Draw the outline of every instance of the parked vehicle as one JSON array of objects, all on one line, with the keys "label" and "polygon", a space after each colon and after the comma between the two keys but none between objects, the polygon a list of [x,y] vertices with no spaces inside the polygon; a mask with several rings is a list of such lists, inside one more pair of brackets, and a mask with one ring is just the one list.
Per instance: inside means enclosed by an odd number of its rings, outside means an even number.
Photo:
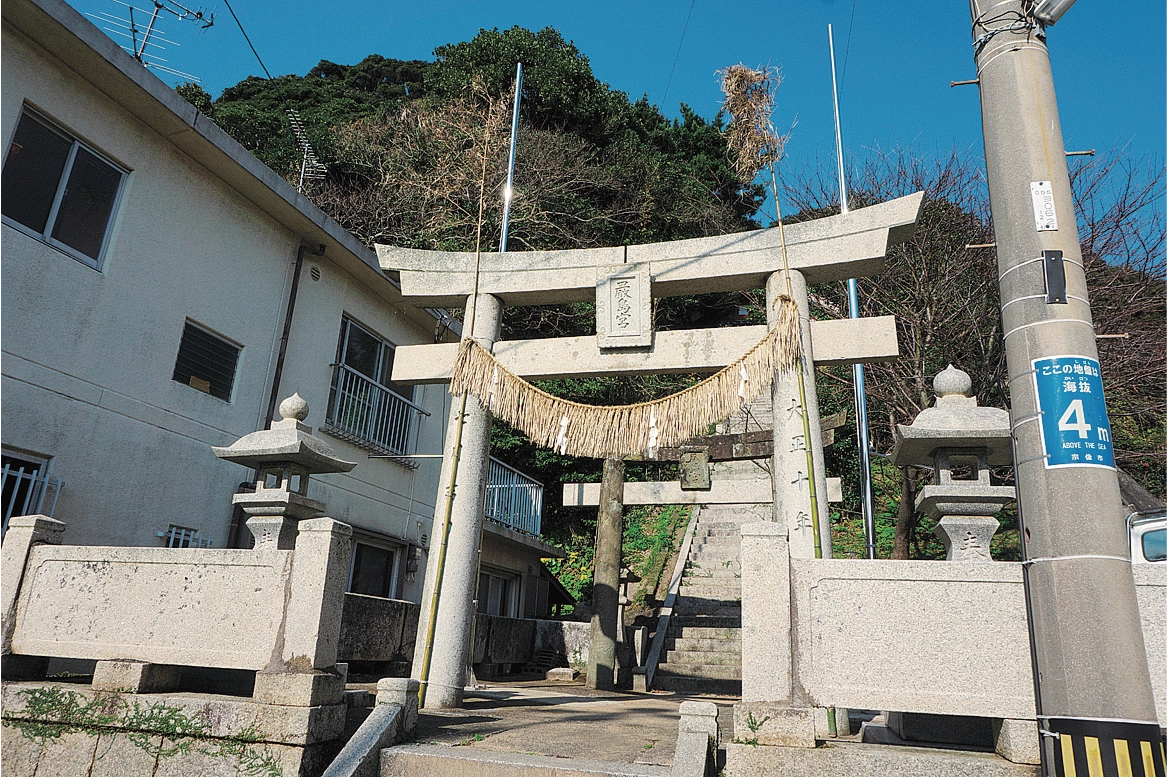
[{"label": "parked vehicle", "polygon": [[1151,514],[1141,513],[1132,513],[1127,520],[1132,563],[1157,562],[1167,562],[1167,513],[1162,508]]}]

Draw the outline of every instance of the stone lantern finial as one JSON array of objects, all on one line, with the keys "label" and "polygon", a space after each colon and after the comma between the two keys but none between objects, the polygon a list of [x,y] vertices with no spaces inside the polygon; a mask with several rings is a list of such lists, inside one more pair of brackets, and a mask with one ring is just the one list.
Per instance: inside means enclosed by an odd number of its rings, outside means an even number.
[{"label": "stone lantern finial", "polygon": [[309,408],[308,403],[297,393],[295,393],[282,401],[279,406],[279,411],[283,420],[293,419],[301,422],[305,421],[309,413]]},{"label": "stone lantern finial", "polygon": [[955,367],[950,362],[947,367],[935,376],[933,383],[934,392],[938,398],[956,395],[966,397],[970,396],[972,388],[972,382],[969,374]]}]

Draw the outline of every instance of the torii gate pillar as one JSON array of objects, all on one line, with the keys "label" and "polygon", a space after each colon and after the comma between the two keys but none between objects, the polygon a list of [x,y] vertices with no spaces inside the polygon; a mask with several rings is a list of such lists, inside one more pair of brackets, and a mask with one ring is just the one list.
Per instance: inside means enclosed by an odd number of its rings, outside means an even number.
[{"label": "torii gate pillar", "polygon": [[[831,537],[825,467],[814,373],[814,364],[806,280],[802,271],[789,270],[790,282],[788,287],[786,270],[771,274],[766,281],[767,323],[772,326],[778,298],[791,292],[798,308],[804,358],[802,362],[806,407],[801,407],[797,374],[791,370],[776,377],[772,385],[774,432],[772,478],[774,493],[774,520],[788,529],[790,556],[797,558],[814,558],[812,515],[810,503],[809,477],[815,478],[818,517],[823,558],[831,558]],[[812,446],[814,474],[807,473],[806,445]],[[804,411],[808,416],[811,441],[807,441],[802,415]]]},{"label": "torii gate pillar", "polygon": [[[475,597],[484,508],[485,485],[488,478],[491,424],[490,414],[474,395],[468,395],[456,484],[452,508],[442,584],[435,626],[432,652],[424,708],[460,707],[471,659],[466,652],[471,649],[474,609],[466,607]],[[499,334],[502,306],[498,297],[481,293],[474,313],[472,334],[484,348],[491,349]],[[435,557],[427,566],[413,666],[420,669],[424,662],[427,626],[438,568]],[[449,417],[440,483],[448,488],[458,421],[456,405]],[[437,506],[433,531],[440,532],[445,503],[444,493]]]}]

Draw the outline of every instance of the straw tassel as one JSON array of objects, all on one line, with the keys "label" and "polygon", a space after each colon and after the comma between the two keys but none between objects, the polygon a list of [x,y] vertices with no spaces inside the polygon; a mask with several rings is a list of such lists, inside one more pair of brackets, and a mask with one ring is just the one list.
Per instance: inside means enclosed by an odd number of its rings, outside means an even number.
[{"label": "straw tassel", "polygon": [[780,296],[778,321],[759,343],[719,372],[689,388],[658,400],[622,406],[591,406],[555,397],[505,369],[491,354],[471,338],[462,341],[449,389],[455,396],[467,391],[480,398],[487,397],[493,413],[525,433],[534,444],[569,455],[599,458],[646,453],[653,457],[658,448],[672,447],[704,431],[712,424],[724,419],[755,398],[777,374],[795,368],[800,355],[796,304],[789,296]]}]

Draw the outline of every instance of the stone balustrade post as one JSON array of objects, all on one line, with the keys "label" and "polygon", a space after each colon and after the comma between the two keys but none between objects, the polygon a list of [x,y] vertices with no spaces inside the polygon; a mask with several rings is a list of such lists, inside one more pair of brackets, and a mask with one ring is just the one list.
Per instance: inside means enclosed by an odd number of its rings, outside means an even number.
[{"label": "stone balustrade post", "polygon": [[6,667],[10,664],[8,657],[15,625],[16,605],[29,554],[33,546],[41,544],[60,544],[62,535],[66,527],[65,523],[43,515],[11,517],[0,551],[0,595],[3,609],[2,650]]}]

